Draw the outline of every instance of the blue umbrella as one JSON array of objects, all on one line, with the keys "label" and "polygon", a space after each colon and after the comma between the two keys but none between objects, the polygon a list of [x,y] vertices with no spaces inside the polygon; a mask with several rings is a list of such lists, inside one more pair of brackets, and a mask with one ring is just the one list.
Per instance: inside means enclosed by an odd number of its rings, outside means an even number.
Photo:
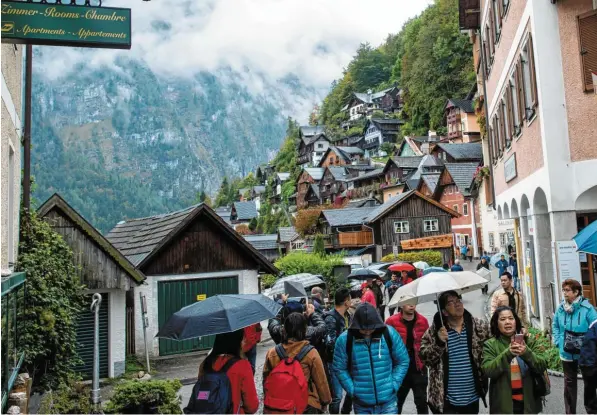
[{"label": "blue umbrella", "polygon": [[173,314],[157,333],[156,337],[173,339],[178,341],[216,334],[232,332],[276,316],[281,308],[280,304],[261,294],[236,294],[232,295],[216,295],[185,307]]},{"label": "blue umbrella", "polygon": [[426,275],[432,272],[446,272],[448,271],[440,267],[430,267],[423,270],[423,275]]},{"label": "blue umbrella", "polygon": [[597,220],[591,223],[582,230],[573,238],[577,245],[577,250],[583,252],[595,255],[597,255]]}]

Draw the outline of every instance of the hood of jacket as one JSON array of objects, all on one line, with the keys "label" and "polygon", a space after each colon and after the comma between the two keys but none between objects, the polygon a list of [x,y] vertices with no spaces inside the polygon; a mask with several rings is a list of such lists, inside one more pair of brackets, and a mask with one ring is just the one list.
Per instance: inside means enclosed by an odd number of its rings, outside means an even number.
[{"label": "hood of jacket", "polygon": [[357,306],[352,322],[349,328],[351,330],[377,330],[385,328],[385,325],[378,312],[376,308],[369,303],[365,302]]}]

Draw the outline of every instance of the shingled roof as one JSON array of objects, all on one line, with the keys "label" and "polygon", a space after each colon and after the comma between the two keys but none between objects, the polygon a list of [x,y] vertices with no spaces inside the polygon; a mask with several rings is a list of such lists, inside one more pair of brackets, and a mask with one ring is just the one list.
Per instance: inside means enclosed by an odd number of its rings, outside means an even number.
[{"label": "shingled roof", "polygon": [[467,113],[474,113],[473,102],[472,100],[462,99],[449,99],[446,104],[446,109],[451,104],[455,107],[457,107]]},{"label": "shingled roof", "polygon": [[308,173],[311,177],[312,179],[316,181],[320,181],[322,178],[325,170],[326,169],[318,167],[314,167],[316,168],[303,168],[303,171]]},{"label": "shingled roof", "polygon": [[437,188],[439,182],[439,178],[441,174],[442,173],[424,173],[420,176],[424,183],[425,183],[432,193],[434,193]]},{"label": "shingled roof", "polygon": [[470,189],[471,189],[473,180],[479,165],[478,163],[446,163],[445,166],[453,180],[456,185],[463,196],[470,196]]},{"label": "shingled roof", "polygon": [[259,234],[255,235],[245,235],[244,239],[250,243],[255,249],[260,250],[271,250],[278,249],[278,244],[277,240],[278,236],[277,234]]},{"label": "shingled roof", "polygon": [[321,211],[321,216],[326,220],[331,227],[348,226],[357,225],[365,223],[365,220],[370,213],[376,209],[375,207],[365,207],[361,208],[349,208],[325,210]]},{"label": "shingled roof", "polygon": [[246,201],[242,202],[235,202],[233,205],[233,209],[236,213],[236,220],[250,220],[258,217],[257,207],[255,201]]},{"label": "shingled roof", "polygon": [[347,181],[349,178],[347,174],[347,172],[345,168],[340,166],[331,166],[327,168],[329,170],[336,181]]},{"label": "shingled roof", "polygon": [[455,217],[461,216],[458,213],[436,201],[414,190],[411,190],[392,197],[386,202],[372,211],[366,219],[365,223],[370,223],[375,222],[387,214],[395,207],[404,202],[411,197],[418,197],[438,207]]},{"label": "shingled roof", "polygon": [[461,161],[479,161],[483,160],[482,143],[463,143],[457,144],[443,143],[439,143],[435,146],[441,149],[449,155],[456,160]]},{"label": "shingled roof", "polygon": [[241,249],[247,250],[256,261],[266,272],[276,275],[279,271],[259,252],[239,234],[230,227],[208,206],[202,203],[177,211],[165,214],[119,222],[108,234],[107,238],[138,270],[144,265],[171,240],[202,214],[213,223],[220,228],[220,233],[223,237],[227,236],[237,243]]},{"label": "shingled roof", "polygon": [[289,227],[279,227],[278,230],[278,242],[283,243],[291,242],[292,241],[296,238],[298,237],[298,233],[296,231],[295,227],[291,226]]},{"label": "shingled roof", "polygon": [[92,225],[86,220],[59,195],[55,193],[37,210],[38,217],[43,218],[53,210],[59,210],[61,215],[67,217],[70,221],[81,229],[90,240],[96,244],[105,254],[113,259],[132,280],[140,285],[146,278],[140,270],[136,269],[134,264],[128,259],[105,237]]},{"label": "shingled roof", "polygon": [[386,165],[386,168],[392,163],[399,167],[405,168],[409,168],[413,169],[418,168],[420,164],[423,159],[423,156],[414,156],[412,157],[391,157]]},{"label": "shingled roof", "polygon": [[309,137],[317,135],[323,133],[325,129],[325,126],[301,126],[300,125],[299,130],[301,137]]}]

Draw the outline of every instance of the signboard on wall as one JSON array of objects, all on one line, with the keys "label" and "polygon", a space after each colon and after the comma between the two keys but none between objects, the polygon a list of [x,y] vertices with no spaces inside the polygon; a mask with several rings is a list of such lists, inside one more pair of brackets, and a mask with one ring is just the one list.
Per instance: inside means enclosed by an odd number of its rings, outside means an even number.
[{"label": "signboard on wall", "polygon": [[554,245],[555,261],[554,260],[557,281],[555,281],[558,292],[563,280],[572,279],[579,281],[582,285],[582,279],[579,255],[577,251],[577,244],[573,241],[556,241]]},{"label": "signboard on wall", "polygon": [[131,9],[119,8],[79,6],[73,5],[64,5],[52,3],[34,3],[3,0],[1,6],[2,21],[1,28],[2,43],[9,43],[100,48],[131,49]]},{"label": "signboard on wall", "polygon": [[516,164],[516,154],[514,153],[514,154],[504,162],[504,171],[505,181],[508,182],[512,180],[517,177]]}]

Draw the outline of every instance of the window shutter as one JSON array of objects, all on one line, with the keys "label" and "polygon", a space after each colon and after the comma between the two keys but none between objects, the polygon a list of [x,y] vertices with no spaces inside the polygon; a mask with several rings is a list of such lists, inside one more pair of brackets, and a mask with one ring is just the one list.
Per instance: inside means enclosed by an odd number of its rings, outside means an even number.
[{"label": "window shutter", "polygon": [[516,70],[516,79],[518,95],[518,106],[520,125],[522,128],[523,121],[526,117],[526,113],[525,108],[526,107],[525,100],[525,91],[523,79],[522,58],[523,57],[519,57]]},{"label": "window shutter", "polygon": [[597,9],[578,16],[578,24],[579,42],[584,91],[586,92],[595,90],[592,79],[592,72],[597,72]]},{"label": "window shutter", "polygon": [[507,84],[505,97],[506,101],[506,109],[508,114],[509,132],[508,142],[507,145],[512,141],[515,134],[515,129],[514,114],[512,100],[512,92],[510,86],[510,81],[508,81]]},{"label": "window shutter", "polygon": [[492,63],[495,51],[496,36],[495,29],[495,23],[494,19],[495,19],[493,11],[493,7],[489,7],[490,28],[490,33],[491,31],[490,40],[490,44]]},{"label": "window shutter", "polygon": [[535,68],[534,53],[532,37],[529,35],[528,44],[528,50],[529,68],[531,80],[531,95],[532,108],[536,107],[538,102],[537,93],[536,77]]},{"label": "window shutter", "polygon": [[506,138],[505,119],[504,118],[503,107],[500,100],[499,107],[499,127],[501,132],[500,137],[500,148],[502,153],[504,149],[505,149],[506,145],[505,146]]}]

